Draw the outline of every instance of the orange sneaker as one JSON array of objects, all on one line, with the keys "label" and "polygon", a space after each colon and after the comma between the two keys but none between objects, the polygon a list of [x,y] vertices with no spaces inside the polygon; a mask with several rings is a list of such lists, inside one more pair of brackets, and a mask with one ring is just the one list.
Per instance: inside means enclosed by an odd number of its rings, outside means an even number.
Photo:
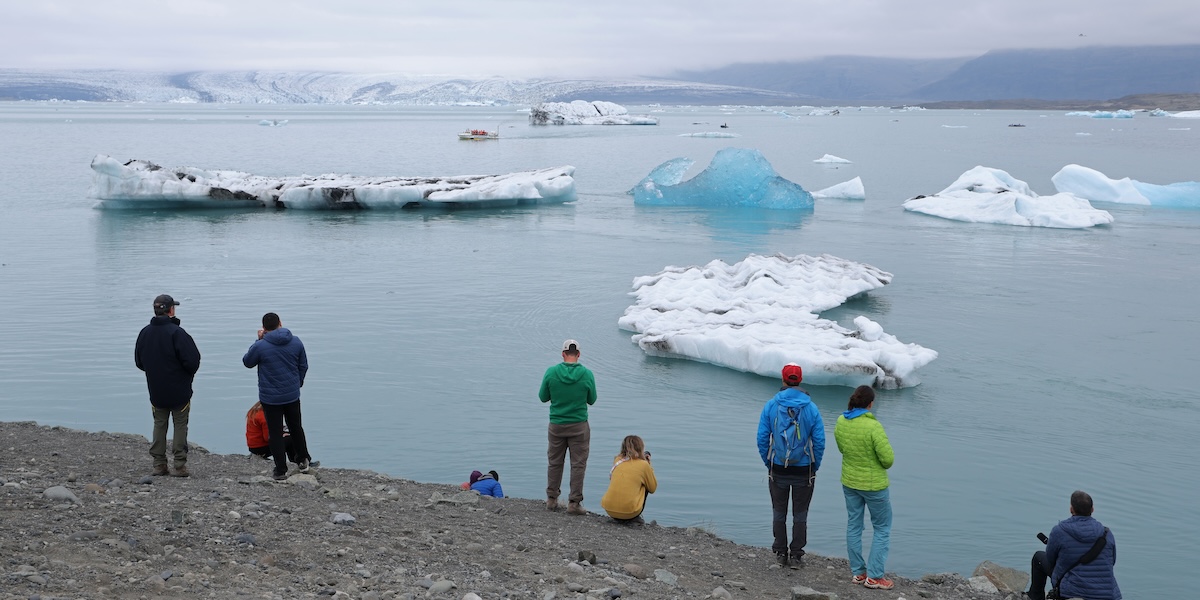
[{"label": "orange sneaker", "polygon": [[894,588],[894,581],[884,578],[875,579],[867,577],[863,585],[868,588],[875,589],[890,590]]},{"label": "orange sneaker", "polygon": [[851,582],[858,585],[864,584],[867,579],[866,573],[861,573],[853,575]]}]

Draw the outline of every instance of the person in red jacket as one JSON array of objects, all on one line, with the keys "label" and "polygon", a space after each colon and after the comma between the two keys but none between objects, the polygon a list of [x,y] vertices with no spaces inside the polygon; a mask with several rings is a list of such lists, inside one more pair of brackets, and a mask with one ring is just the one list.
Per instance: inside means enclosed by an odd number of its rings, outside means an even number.
[{"label": "person in red jacket", "polygon": [[[250,453],[265,459],[272,459],[269,443],[269,432],[261,402],[256,402],[248,411],[246,417],[246,442]],[[283,436],[285,443],[285,451],[288,461],[297,463],[290,434],[285,428]]]}]

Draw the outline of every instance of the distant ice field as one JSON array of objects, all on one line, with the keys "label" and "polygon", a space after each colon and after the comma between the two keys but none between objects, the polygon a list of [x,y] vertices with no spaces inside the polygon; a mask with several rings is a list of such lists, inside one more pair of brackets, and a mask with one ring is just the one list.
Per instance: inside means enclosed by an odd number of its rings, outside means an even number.
[{"label": "distant ice field", "polygon": [[[938,352],[911,388],[879,390],[875,411],[897,451],[891,489],[895,514],[889,570],[912,576],[948,570],[967,574],[984,559],[1023,569],[1040,545],[1034,536],[1065,517],[1069,492],[1085,488],[1096,498],[1096,516],[1114,531],[1120,551],[1117,573],[1127,598],[1189,598],[1187,572],[1200,525],[1178,515],[1200,495],[1191,453],[1200,404],[1191,376],[1200,324],[1194,305],[1200,283],[1200,210],[1110,202],[1093,205],[1114,217],[1109,226],[1063,229],[954,221],[903,210],[905,200],[942,189],[978,164],[1004,170],[1044,197],[1058,193],[1053,177],[1068,165],[1086,166],[1110,180],[1165,185],[1195,181],[1200,131],[1179,118],[1071,118],[1060,112],[918,111],[839,107],[839,115],[810,116],[815,107],[628,107],[660,119],[655,127],[530,127],[524,108],[271,105],[0,103],[0,398],[0,418],[150,435],[144,378],[131,362],[133,342],[159,292],[181,299],[179,316],[203,353],[191,420],[191,440],[217,452],[245,452],[242,419],[255,397],[255,375],[239,364],[264,312],[275,311],[308,348],[311,367],[302,398],[312,453],[322,463],[456,485],[472,470],[497,469],[512,496],[544,496],[546,407],[535,400],[538,382],[568,336],[579,341],[598,382],[599,400],[591,410],[592,448],[584,506],[598,512],[609,460],[626,434],[642,435],[653,453],[660,486],[645,515],[666,525],[704,525],[740,542],[769,546],[771,508],[753,436],[762,405],[780,387],[776,379],[702,362],[647,354],[620,325],[636,278],[719,260],[729,265],[757,256],[832,256],[890,273],[892,282],[815,315],[849,331],[862,316],[896,339]],[[434,177],[452,174],[504,174],[572,165],[576,202],[467,211],[96,210],[88,194],[94,155],[266,175],[329,173]],[[684,156],[696,162],[681,178],[690,181],[725,147],[754,148],[784,178],[811,193],[859,179],[843,197],[815,197],[811,211],[638,205],[625,193],[665,161]],[[831,443],[817,481],[810,519],[810,552],[844,555],[844,509],[838,481],[840,458]],[[805,384],[830,428],[846,404],[849,387]],[[460,143],[455,134],[469,128],[499,129],[498,141]],[[681,137],[722,125],[737,138]],[[813,163],[828,153],[853,163]],[[0,458],[0,478],[13,466]]]}]

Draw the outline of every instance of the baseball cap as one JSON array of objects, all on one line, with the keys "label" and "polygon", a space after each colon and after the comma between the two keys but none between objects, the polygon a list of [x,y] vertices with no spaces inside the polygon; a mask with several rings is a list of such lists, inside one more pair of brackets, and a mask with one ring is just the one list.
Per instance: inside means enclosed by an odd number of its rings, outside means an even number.
[{"label": "baseball cap", "polygon": [[165,310],[172,306],[177,306],[181,304],[178,301],[174,300],[172,296],[165,294],[161,294],[154,299],[154,308],[160,310]]},{"label": "baseball cap", "polygon": [[573,339],[568,339],[563,342],[562,351],[565,352],[571,350],[578,352],[579,350],[579,345],[577,341]]},{"label": "baseball cap", "polygon": [[800,366],[794,363],[789,363],[782,368],[782,379],[789,384],[799,384],[802,380],[802,370]]}]

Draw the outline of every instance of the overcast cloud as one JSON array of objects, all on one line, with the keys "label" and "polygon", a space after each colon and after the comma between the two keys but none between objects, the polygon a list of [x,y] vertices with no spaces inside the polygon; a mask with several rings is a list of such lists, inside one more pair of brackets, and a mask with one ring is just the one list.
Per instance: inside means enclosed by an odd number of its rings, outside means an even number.
[{"label": "overcast cloud", "polygon": [[1132,3],[1100,0],[615,0],[604,2],[565,0],[16,0],[6,2],[0,26],[0,67],[33,69],[258,70],[389,72],[438,75],[528,77],[586,77],[660,75],[683,69],[705,69],[741,62],[791,61],[835,54],[919,58],[973,56],[995,49],[1200,43],[1200,11],[1182,0],[1150,0]]}]

